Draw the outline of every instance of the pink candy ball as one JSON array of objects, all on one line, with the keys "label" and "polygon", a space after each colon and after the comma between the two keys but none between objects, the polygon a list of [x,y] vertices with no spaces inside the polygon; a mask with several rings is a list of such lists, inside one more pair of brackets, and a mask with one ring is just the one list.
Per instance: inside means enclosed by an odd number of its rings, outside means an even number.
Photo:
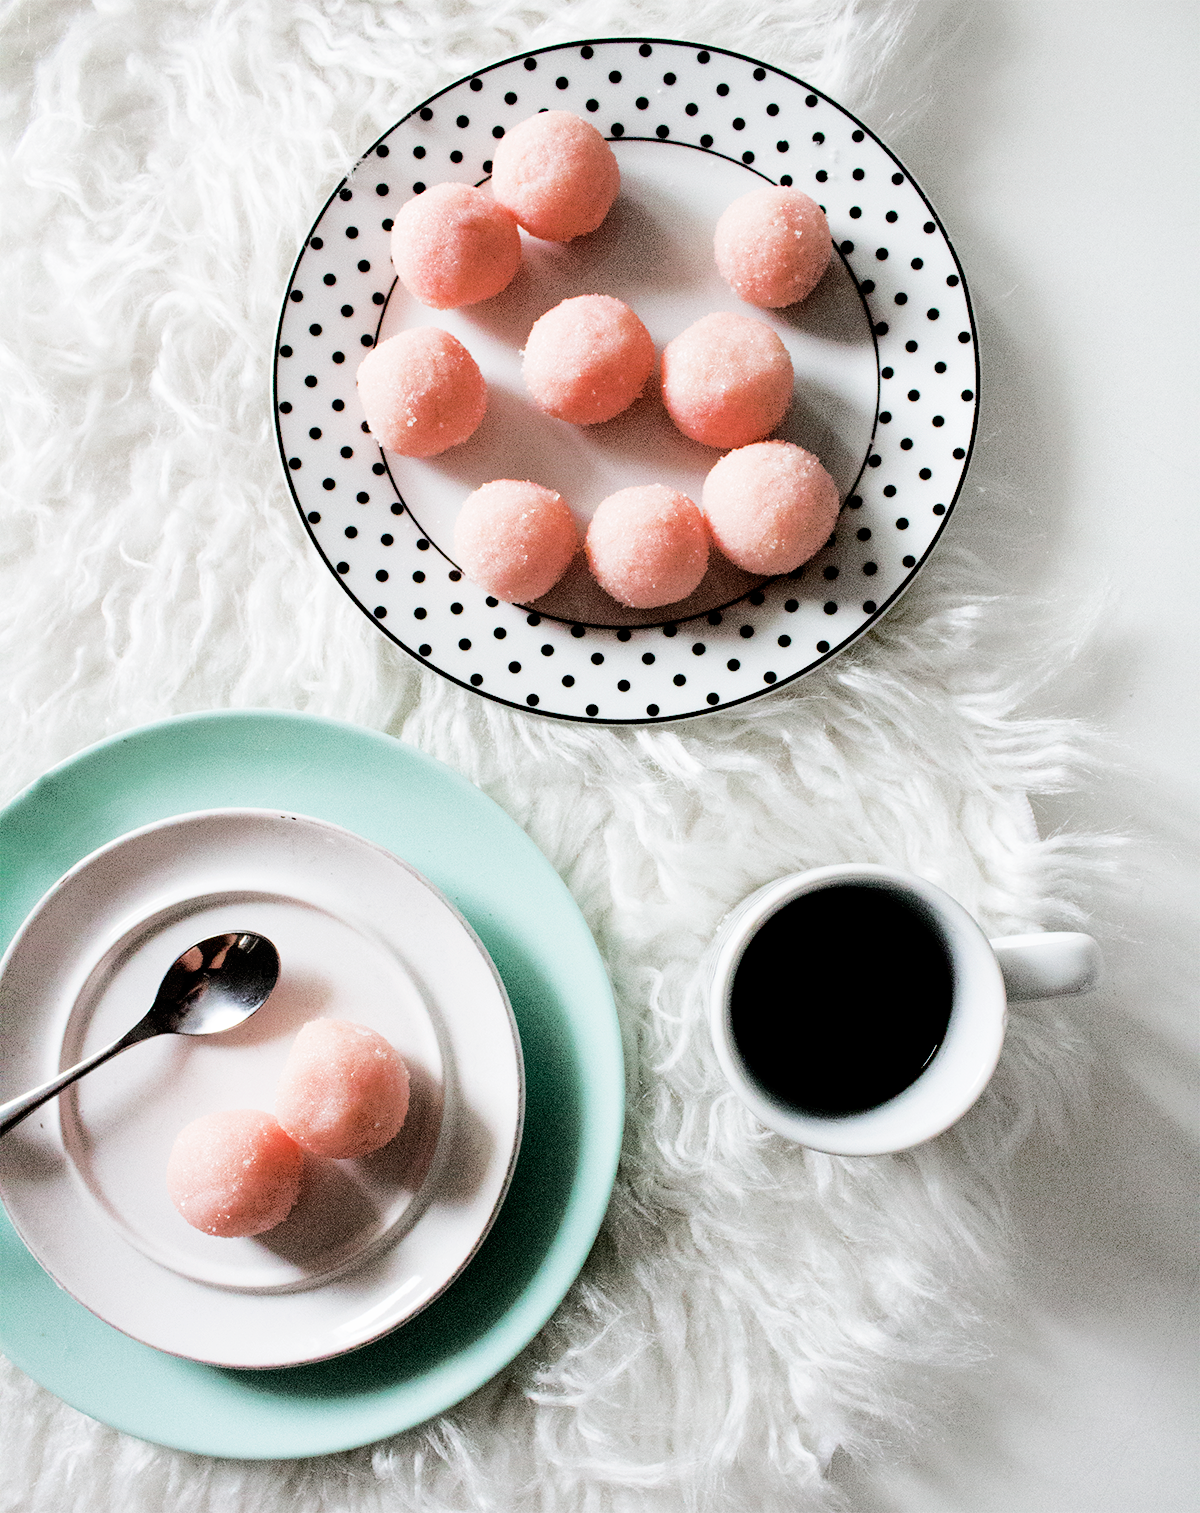
[{"label": "pink candy ball", "polygon": [[793,368],[786,349],[771,327],[750,317],[722,312],[703,317],[668,344],[662,353],[662,394],[667,410],[683,434],[706,445],[724,448],[740,447],[766,437],[781,421],[792,398]]},{"label": "pink candy ball", "polygon": [[586,552],[591,571],[602,588],[619,603],[631,608],[648,609],[678,602],[693,592],[704,577],[708,556],[708,529],[696,504],[684,495],[663,485],[646,485],[623,489],[605,499],[597,508],[586,536]]},{"label": "pink candy ball", "polygon": [[505,135],[493,155],[492,190],[494,196],[533,237],[563,243],[598,228],[618,193],[620,178],[616,157],[600,133],[586,121],[566,111],[545,111],[531,117]]},{"label": "pink candy ball", "polygon": [[166,1179],[169,1195],[182,1217],[194,1228],[218,1237],[245,1237],[262,1233],[281,1223],[294,1206],[299,1192],[303,1158],[300,1149],[271,1116],[253,1108],[212,1112],[183,1127],[175,1141],[167,1164]]},{"label": "pink candy ball", "polygon": [[454,543],[455,559],[472,581],[498,598],[513,603],[529,602],[549,591],[567,569],[579,546],[578,533],[571,511],[557,492],[528,481],[498,480],[484,485],[465,500],[455,526]]},{"label": "pink candy ball", "polygon": [[514,217],[483,190],[463,183],[441,183],[410,199],[398,212],[391,235],[391,254],[396,273],[409,292],[424,305],[441,310],[477,303],[496,295],[512,281],[521,261],[520,237]]},{"label": "pink candy ball", "polygon": [[544,412],[563,420],[582,425],[605,422],[623,411],[640,396],[654,366],[655,353],[652,339],[638,316],[624,302],[606,295],[586,295],[565,300],[538,319],[531,329],[523,359],[523,378],[534,401]]},{"label": "pink candy ball", "polygon": [[765,187],[746,194],[731,204],[718,220],[714,240],[715,259],[721,275],[744,300],[762,308],[780,308],[804,299],[822,278],[832,255],[832,240],[825,215],[818,204],[798,189]]},{"label": "pink candy ball", "polygon": [[403,1126],[409,1103],[409,1073],[401,1057],[387,1040],[368,1027],[340,1020],[318,1019],[305,1024],[296,1037],[276,1090],[275,1111],[280,1124],[300,1147],[315,1155],[335,1159],[359,1158],[387,1144]]},{"label": "pink candy ball", "polygon": [[453,335],[435,326],[406,330],[376,346],[361,362],[357,377],[359,398],[372,434],[387,448],[406,457],[423,458],[438,454],[470,437],[482,420],[487,404],[486,384],[471,354]]},{"label": "pink candy ball", "polygon": [[703,508],[715,543],[728,559],[748,572],[774,575],[792,571],[819,550],[834,528],[840,506],[837,486],[815,456],[791,443],[775,440],[750,445],[726,454],[707,475],[702,498]]}]

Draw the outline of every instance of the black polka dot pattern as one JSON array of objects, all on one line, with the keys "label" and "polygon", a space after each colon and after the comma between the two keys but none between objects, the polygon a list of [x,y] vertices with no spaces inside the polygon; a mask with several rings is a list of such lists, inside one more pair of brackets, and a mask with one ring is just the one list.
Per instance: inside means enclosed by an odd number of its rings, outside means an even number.
[{"label": "black polka dot pattern", "polygon": [[[956,499],[973,441],[978,375],[973,323],[960,268],[922,193],[881,143],[829,99],[760,63],[689,44],[616,40],[538,50],[466,78],[404,119],[367,153],[312,227],[285,298],[276,358],[276,420],[285,472],[309,533],[346,590],[384,634],[462,686],[539,715],[602,723],[670,720],[728,707],[785,685],[856,638],[889,606],[927,557]],[[747,190],[765,181],[797,185],[819,196],[866,311],[866,340],[874,344],[882,394],[873,438],[863,438],[862,468],[845,503],[853,529],[841,528],[806,569],[752,591],[722,614],[623,629],[568,624],[484,597],[456,570],[434,525],[422,533],[420,498],[407,499],[363,428],[353,370],[378,336],[392,286],[388,239],[392,217],[410,196],[447,179],[477,184],[491,173],[491,154],[506,131],[539,109],[567,109],[592,117],[611,139],[663,143],[686,164],[680,172],[703,174],[705,152],[744,172]]]}]

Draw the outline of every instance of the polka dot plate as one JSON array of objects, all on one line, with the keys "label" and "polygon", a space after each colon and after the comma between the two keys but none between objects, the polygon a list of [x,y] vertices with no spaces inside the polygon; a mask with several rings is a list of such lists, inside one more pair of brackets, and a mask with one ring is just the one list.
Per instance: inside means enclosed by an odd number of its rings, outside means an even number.
[{"label": "polka dot plate", "polygon": [[[612,39],[559,45],[506,60],[461,80],[412,111],[373,145],[324,206],[293,269],[279,325],[274,375],[278,440],[290,488],[314,544],[345,590],[389,638],[444,676],[491,699],[549,716],[602,723],[655,723],[730,707],[802,676],[857,639],[898,599],[933,550],[960,491],[973,442],[979,385],[975,329],[962,268],[926,197],[887,147],[837,103],[782,71],[723,50],[678,41]],[[699,500],[705,475],[720,454],[681,436],[653,392],[606,425],[574,427],[537,412],[520,383],[520,352],[533,321],[563,298],[597,291],[624,298],[645,322],[659,347],[711,310],[737,310],[768,322],[789,349],[796,375],[793,404],[776,434],[815,451],[835,478],[845,504],[830,542],[798,572],[771,580],[752,579],[718,557],[690,599],[656,612],[627,611],[603,594],[578,559],[561,584],[533,605],[502,604],[467,581],[453,559],[453,521],[464,497],[493,477],[530,478],[563,492],[582,526],[605,495],[633,483],[664,482]],[[486,182],[497,140],[520,121],[545,108],[572,110],[602,130],[621,164],[622,192],[599,231],[562,246],[523,237],[523,267],[505,292],[478,305],[444,313],[423,308],[393,278],[388,238],[398,206],[438,181]],[[468,442],[423,462],[385,452],[369,434],[354,388],[363,352],[400,329],[433,323],[453,332],[471,350],[489,385],[488,415]],[[714,270],[711,233],[726,205],[765,182],[799,186],[826,208],[837,251],[827,275],[806,302],[781,312],[744,305]]]}]

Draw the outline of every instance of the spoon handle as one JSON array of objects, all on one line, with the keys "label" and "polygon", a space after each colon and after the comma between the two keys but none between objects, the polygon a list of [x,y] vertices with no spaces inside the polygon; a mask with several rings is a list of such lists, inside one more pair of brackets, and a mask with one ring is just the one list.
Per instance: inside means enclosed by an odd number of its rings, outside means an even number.
[{"label": "spoon handle", "polygon": [[117,1041],[38,1087],[0,1106],[0,1138],[30,1113],[84,1075],[125,1049],[160,1032],[155,1026],[152,1011]]}]

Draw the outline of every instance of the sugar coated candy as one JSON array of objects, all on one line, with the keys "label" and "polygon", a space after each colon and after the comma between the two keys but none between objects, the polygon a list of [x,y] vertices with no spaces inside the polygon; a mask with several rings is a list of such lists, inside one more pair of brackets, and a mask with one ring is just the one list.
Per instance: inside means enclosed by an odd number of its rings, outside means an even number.
[{"label": "sugar coated candy", "polygon": [[281,1126],[302,1149],[318,1156],[341,1160],[365,1155],[392,1141],[404,1123],[409,1103],[409,1073],[400,1055],[384,1037],[364,1025],[333,1019],[316,1019],[303,1026],[294,1041],[276,1091],[275,1112]]},{"label": "sugar coated candy", "polygon": [[597,508],[587,532],[586,549],[589,565],[600,586],[622,605],[647,610],[680,601],[697,589],[707,567],[709,536],[703,515],[691,499],[665,485],[644,485],[623,489],[606,498]]},{"label": "sugar coated candy", "polygon": [[654,344],[645,326],[631,308],[620,300],[607,295],[584,295],[565,300],[541,316],[532,327],[525,348],[523,363],[524,382],[535,403],[546,413],[574,424],[593,424],[610,420],[630,406],[642,393],[655,364]]},{"label": "sugar coated candy", "polygon": [[598,130],[571,112],[549,110],[538,113],[507,133],[496,147],[493,158],[492,191],[496,200],[513,214],[521,226],[536,238],[563,243],[595,230],[605,218],[617,194],[621,178],[615,155]]},{"label": "sugar coated candy", "polygon": [[423,305],[440,310],[475,304],[498,294],[511,282],[521,262],[521,245],[516,219],[485,190],[466,184],[449,182],[435,185],[407,201],[396,216],[391,235],[391,258],[400,281]]},{"label": "sugar coated candy", "polygon": [[778,335],[763,321],[733,313],[717,312],[701,318],[669,343],[662,353],[662,396],[667,409],[678,428],[689,438],[713,447],[734,448],[765,438],[780,423],[791,401],[794,374],[790,357]]},{"label": "sugar coated candy", "polygon": [[246,1237],[265,1232],[281,1223],[295,1204],[299,1191],[303,1159],[299,1147],[270,1115],[255,1108],[216,1111],[196,1119],[181,1130],[172,1147],[166,1171],[167,1189],[176,1209],[192,1227],[217,1237]]},{"label": "sugar coated candy", "polygon": [[463,504],[454,528],[454,557],[468,578],[494,596],[511,603],[525,603],[543,596],[563,575],[579,547],[578,531],[569,507],[558,492],[526,480],[495,480],[474,491]]},{"label": "sugar coated candy", "polygon": [[727,558],[748,572],[774,575],[792,571],[820,550],[834,528],[840,505],[836,484],[815,456],[798,446],[778,440],[757,443],[729,452],[710,470],[703,489],[702,506],[715,543]]},{"label": "sugar coated candy", "polygon": [[405,457],[423,458],[437,455],[471,436],[482,421],[487,405],[486,385],[478,367],[466,348],[450,333],[438,327],[420,327],[402,331],[371,350],[360,364],[357,375],[358,393],[371,433],[388,449]]},{"label": "sugar coated candy", "polygon": [[820,206],[801,190],[784,187],[765,187],[751,191],[733,202],[718,220],[713,241],[718,270],[740,297],[759,308],[781,308],[803,300],[816,286],[829,264],[832,253],[832,241],[826,217]]}]

